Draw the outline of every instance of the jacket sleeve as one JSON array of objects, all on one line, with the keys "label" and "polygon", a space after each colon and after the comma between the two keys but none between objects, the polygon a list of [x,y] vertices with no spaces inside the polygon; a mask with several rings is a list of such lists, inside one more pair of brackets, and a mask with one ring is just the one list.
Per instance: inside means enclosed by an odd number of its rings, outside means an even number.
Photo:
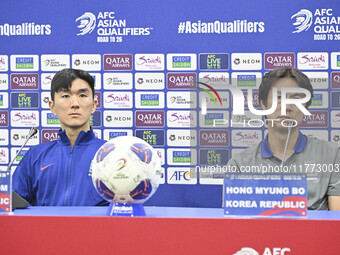
[{"label": "jacket sleeve", "polygon": [[340,145],[337,150],[336,156],[334,161],[332,169],[329,169],[327,170],[331,172],[331,176],[328,189],[328,193],[326,193],[330,196],[340,196]]},{"label": "jacket sleeve", "polygon": [[13,174],[12,181],[12,189],[16,192],[31,204],[32,204],[34,198],[33,185],[31,175],[33,170],[31,166],[30,162],[33,162],[30,159],[30,151],[28,151],[25,156],[24,156],[15,170]]}]

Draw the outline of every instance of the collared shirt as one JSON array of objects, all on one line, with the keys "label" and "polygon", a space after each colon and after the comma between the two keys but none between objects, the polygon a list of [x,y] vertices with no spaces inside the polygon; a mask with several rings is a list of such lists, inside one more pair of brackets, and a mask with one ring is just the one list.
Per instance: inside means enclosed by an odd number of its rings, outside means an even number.
[{"label": "collared shirt", "polygon": [[[307,173],[307,188],[308,192],[307,197],[308,200],[307,205],[309,210],[328,210],[328,196],[340,196],[340,148],[338,144],[317,139],[308,138],[299,131],[298,139],[292,153],[283,164],[283,173]],[[280,166],[282,162],[279,158],[275,157],[268,144],[268,135],[263,141],[253,146],[246,149],[229,160],[228,165],[236,167],[238,171],[242,172],[257,173],[263,173],[264,168],[269,169],[276,169],[281,172]]]},{"label": "collared shirt", "polygon": [[[301,153],[303,151],[307,144],[307,137],[300,132],[299,133],[298,138],[296,143],[293,149],[293,151],[297,153]],[[274,157],[274,155],[269,146],[268,141],[268,133],[266,137],[261,144],[261,156],[264,158],[269,158]]]}]

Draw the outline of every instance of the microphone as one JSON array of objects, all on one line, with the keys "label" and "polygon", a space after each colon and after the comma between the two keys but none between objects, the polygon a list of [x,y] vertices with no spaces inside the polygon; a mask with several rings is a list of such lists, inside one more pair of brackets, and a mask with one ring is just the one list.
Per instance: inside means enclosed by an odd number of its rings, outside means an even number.
[{"label": "microphone", "polygon": [[281,167],[282,167],[285,160],[286,153],[287,149],[290,136],[292,128],[293,128],[293,121],[289,121],[288,128],[288,133],[285,145],[283,156],[281,163]]},{"label": "microphone", "polygon": [[22,150],[29,140],[30,139],[35,135],[36,135],[38,131],[36,127],[31,127],[31,130],[30,128],[28,136],[25,142],[21,147],[13,159],[10,163],[7,168],[7,171],[9,171],[14,162],[16,158]]}]

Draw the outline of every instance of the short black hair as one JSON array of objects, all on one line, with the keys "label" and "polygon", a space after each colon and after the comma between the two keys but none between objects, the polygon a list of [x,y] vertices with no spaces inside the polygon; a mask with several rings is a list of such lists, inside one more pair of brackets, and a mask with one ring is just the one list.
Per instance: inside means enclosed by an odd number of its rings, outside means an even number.
[{"label": "short black hair", "polygon": [[56,92],[61,92],[59,91],[70,89],[73,81],[78,78],[83,80],[87,82],[92,90],[92,93],[93,99],[95,94],[94,89],[94,84],[95,82],[92,76],[87,72],[83,70],[77,69],[65,68],[67,69],[63,69],[56,73],[52,80],[51,85],[51,98],[53,102],[54,100],[54,96]]},{"label": "short black hair", "polygon": [[279,68],[271,71],[265,74],[260,85],[259,90],[259,98],[260,102],[263,101],[264,105],[267,105],[267,102],[268,94],[273,85],[280,79],[283,78],[290,78],[296,81],[299,86],[308,90],[311,94],[311,98],[306,104],[307,109],[310,105],[313,97],[313,88],[310,81],[308,77],[300,71],[296,69],[290,68]]}]

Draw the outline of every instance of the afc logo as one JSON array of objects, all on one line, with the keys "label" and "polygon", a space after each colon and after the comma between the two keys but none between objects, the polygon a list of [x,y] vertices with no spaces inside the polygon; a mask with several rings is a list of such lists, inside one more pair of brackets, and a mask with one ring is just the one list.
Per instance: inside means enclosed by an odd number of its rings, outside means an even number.
[{"label": "afc logo", "polygon": [[242,249],[233,254],[234,255],[257,255],[261,254],[266,255],[286,255],[290,254],[291,250],[291,249],[286,247],[284,248],[275,247],[273,248],[266,247],[263,253],[260,253],[255,250],[255,249],[248,247],[243,247]]},{"label": "afc logo", "polygon": [[183,181],[190,181],[191,179],[191,175],[190,171],[184,170],[180,170],[178,171],[174,171],[170,178],[168,179],[170,180],[181,181],[185,180]]}]

